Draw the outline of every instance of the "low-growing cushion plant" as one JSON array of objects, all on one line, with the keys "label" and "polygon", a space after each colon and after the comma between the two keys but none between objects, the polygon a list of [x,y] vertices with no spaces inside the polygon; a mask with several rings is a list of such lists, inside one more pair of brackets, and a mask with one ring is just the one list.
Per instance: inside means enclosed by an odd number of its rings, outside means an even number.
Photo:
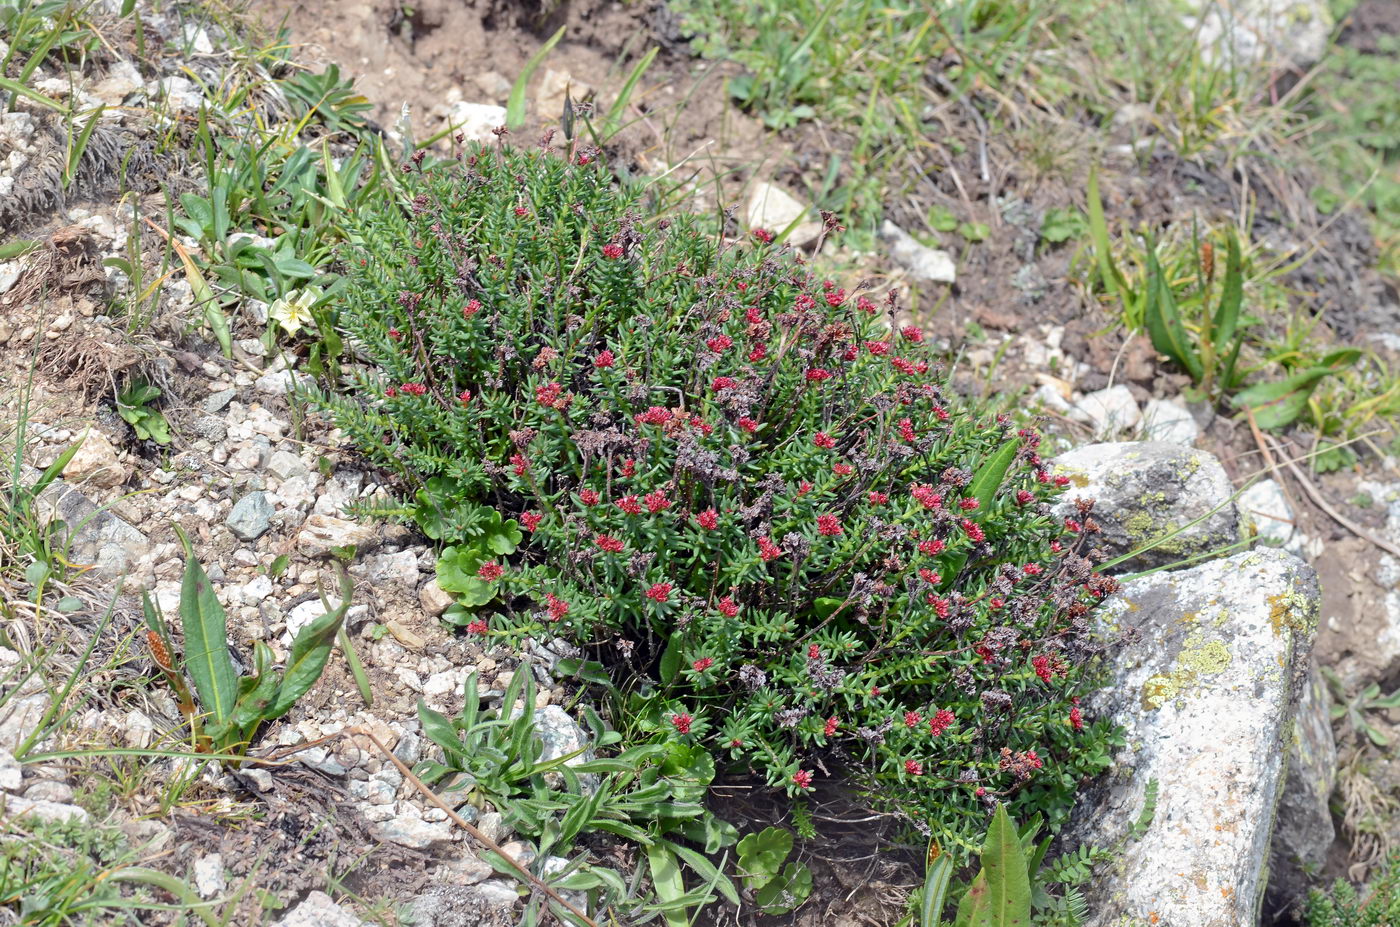
[{"label": "low-growing cushion plant", "polygon": [[399,199],[366,216],[344,261],[352,281],[340,318],[366,366],[348,395],[319,397],[343,432],[372,461],[403,475],[408,511],[443,548],[438,577],[462,602],[448,616],[478,635],[568,637],[635,687],[633,731],[704,746],[731,769],[750,770],[797,796],[841,771],[933,832],[972,845],[996,802],[1059,822],[1081,780],[1105,767],[1112,729],[1083,715],[1077,703],[1094,679],[1089,611],[1115,584],[1094,572],[1087,552],[1093,519],[1053,520],[1048,503],[1063,487],[1038,454],[1038,434],[958,401],[921,330],[896,323],[896,295],[845,291],[758,228],[741,237],[711,232],[693,217],[651,217],[620,191],[593,149],[555,150],[473,148],[450,160],[405,163]]}]

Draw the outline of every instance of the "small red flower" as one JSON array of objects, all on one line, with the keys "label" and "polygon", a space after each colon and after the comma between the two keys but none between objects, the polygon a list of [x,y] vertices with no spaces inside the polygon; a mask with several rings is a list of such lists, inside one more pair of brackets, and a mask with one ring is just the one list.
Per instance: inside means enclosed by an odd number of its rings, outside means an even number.
[{"label": "small red flower", "polygon": [[830,307],[839,307],[845,299],[845,289],[828,290],[823,296]]},{"label": "small red flower", "polygon": [[813,444],[820,448],[829,449],[835,447],[835,439],[827,433],[818,431],[813,438]]},{"label": "small red flower", "polygon": [[1065,519],[1065,529],[1072,533],[1079,533],[1082,529],[1081,523],[1072,518]]},{"label": "small red flower", "polygon": [[479,300],[473,299],[465,304],[463,308],[463,315],[465,319],[469,319],[481,310],[482,305]]},{"label": "small red flower", "polygon": [[514,473],[518,476],[523,476],[528,472],[529,466],[529,460],[522,454],[517,452],[511,456],[510,461],[512,465]]},{"label": "small red flower", "polygon": [[943,620],[947,619],[950,613],[950,603],[945,599],[930,594],[926,600],[934,609],[939,618]]},{"label": "small red flower", "polygon": [[1083,727],[1083,721],[1080,708],[1076,707],[1072,707],[1068,719],[1069,723],[1073,730],[1081,730]]},{"label": "small red flower", "polygon": [[751,433],[757,430],[759,423],[754,419],[747,417],[740,417],[737,422],[738,426],[743,430]]},{"label": "small red flower", "polygon": [[398,393],[397,389],[393,387],[390,387],[385,390],[385,394],[386,398],[393,398],[397,397]]},{"label": "small red flower", "polygon": [[931,485],[923,484],[913,484],[910,489],[910,495],[925,508],[931,510],[939,508],[942,502],[942,497]]},{"label": "small red flower", "polygon": [[733,618],[738,614],[740,607],[731,597],[727,596],[721,599],[717,604],[717,608],[721,613],[727,617]]},{"label": "small red flower", "polygon": [[469,623],[466,627],[467,632],[473,634],[483,634],[487,632],[488,628],[487,622],[483,619],[478,619]]},{"label": "small red flower", "polygon": [[843,476],[850,476],[854,471],[853,467],[849,464],[843,463],[834,463],[832,469],[836,475]]},{"label": "small red flower", "polygon": [[703,528],[707,530],[715,530],[718,526],[718,512],[712,508],[696,514],[695,518],[698,524]]},{"label": "small red flower", "polygon": [[1053,478],[1054,484],[1059,487],[1065,487],[1069,485],[1071,481],[1069,476],[1065,475],[1058,475]]},{"label": "small red flower", "polygon": [[698,673],[702,673],[711,668],[714,664],[714,660],[708,656],[694,661],[692,665],[693,670]]},{"label": "small red flower", "polygon": [[527,531],[534,532],[542,520],[542,514],[533,512],[526,512],[521,515],[519,520],[521,524]]},{"label": "small red flower", "polygon": [[595,368],[602,369],[609,368],[615,365],[616,359],[614,354],[611,350],[605,349],[597,354],[593,361]]},{"label": "small red flower", "polygon": [[635,419],[638,424],[664,424],[671,419],[671,415],[670,410],[659,406],[651,406],[643,413],[636,416]]},{"label": "small red flower", "polygon": [[1024,575],[1031,576],[1039,575],[1043,573],[1043,569],[1040,565],[1033,563],[1029,563],[1023,566],[1022,571]]},{"label": "small red flower", "polygon": [[970,511],[980,508],[980,501],[972,496],[959,500],[959,507],[964,510]]},{"label": "small red flower", "polygon": [[903,337],[910,342],[917,343],[923,341],[924,333],[918,327],[910,325],[904,327],[900,330]]},{"label": "small red flower", "polygon": [[735,378],[726,376],[715,377],[711,384],[713,390],[717,392],[732,389],[738,386],[738,382]]},{"label": "small red flower", "polygon": [[623,461],[621,475],[625,478],[631,478],[635,473],[635,459],[628,458]]},{"label": "small red flower", "polygon": [[817,522],[818,530],[821,535],[828,536],[838,536],[842,534],[843,530],[836,515],[830,514],[818,515]]},{"label": "small red flower", "polygon": [[823,732],[826,737],[830,737],[837,731],[840,721],[835,715],[826,720]]},{"label": "small red flower", "polygon": [[645,597],[649,598],[659,603],[666,603],[668,600],[673,587],[671,583],[655,583],[644,593]]},{"label": "small red flower", "polygon": [[671,721],[672,725],[678,733],[685,734],[689,733],[694,719],[688,714],[682,713],[672,714]]},{"label": "small red flower", "polygon": [[872,314],[876,311],[877,307],[870,299],[862,295],[857,298],[857,308],[861,311]]},{"label": "small red flower", "polygon": [[423,396],[426,392],[426,386],[416,383],[406,383],[401,385],[400,390],[406,394],[416,396]]},{"label": "small red flower", "polygon": [[983,530],[975,523],[967,519],[962,519],[960,524],[969,539],[975,543],[980,543],[986,539]]},{"label": "small red flower", "polygon": [[722,334],[711,338],[706,341],[706,346],[712,351],[716,353],[721,353],[733,345],[733,339],[727,335]]},{"label": "small red flower", "polygon": [[830,379],[833,375],[830,371],[823,368],[810,368],[805,371],[805,379],[809,382],[818,383]]},{"label": "small red flower", "polygon": [[804,790],[809,789],[813,780],[813,773],[805,770],[799,770],[792,775],[792,780],[798,788]]},{"label": "small red flower", "polygon": [[387,333],[389,338],[396,341],[402,337],[402,333],[396,328],[390,328]]},{"label": "small red flower", "polygon": [[765,561],[770,561],[782,557],[782,551],[770,539],[765,537],[758,540],[761,559]]},{"label": "small red flower", "polygon": [[1018,505],[1025,505],[1034,500],[1034,495],[1031,491],[1023,489],[1018,491],[1015,495],[1015,500]]},{"label": "small red flower", "polygon": [[497,580],[503,575],[504,570],[500,565],[493,561],[489,561],[480,565],[476,575],[489,582]]},{"label": "small red flower", "polygon": [[821,654],[820,646],[816,644],[810,644],[808,650],[808,660],[820,660],[822,655]]},{"label": "small red flower", "polygon": [[614,553],[620,553],[625,547],[623,541],[606,535],[598,535],[595,540],[595,545],[605,552]]},{"label": "small red flower", "polygon": [[917,439],[917,435],[911,420],[907,417],[898,422],[898,428],[901,438],[908,443],[914,443]]},{"label": "small red flower", "polygon": [[921,568],[917,571],[920,578],[931,585],[938,585],[941,581],[941,577],[939,573],[933,570],[926,568]]},{"label": "small red flower", "polygon": [[622,257],[624,252],[621,245],[614,243],[609,243],[602,248],[603,257],[609,260],[616,260]]},{"label": "small red flower", "polygon": [[890,344],[886,341],[867,341],[864,343],[868,352],[874,356],[884,356],[888,354],[890,349]]},{"label": "small red flower", "polygon": [[771,243],[774,239],[774,235],[766,229],[760,228],[756,228],[752,230],[752,236],[760,242],[766,244]]},{"label": "small red flower", "polygon": [[907,728],[912,728],[919,724],[922,719],[921,714],[915,711],[907,711],[904,716],[904,723]]},{"label": "small red flower", "polygon": [[888,502],[888,494],[886,493],[875,491],[868,492],[868,499],[871,504],[876,505],[882,505]]},{"label": "small red flower", "polygon": [[913,776],[923,776],[923,768],[921,763],[915,760],[905,760],[904,767],[906,773]]},{"label": "small red flower", "polygon": [[656,490],[644,495],[643,500],[649,512],[653,514],[663,511],[670,507],[673,503],[668,499],[663,491]]},{"label": "small red flower", "polygon": [[525,207],[521,206],[515,206],[513,212],[518,217],[523,217],[529,214],[529,210]]},{"label": "small red flower", "polygon": [[805,495],[811,491],[813,487],[809,481],[804,480],[799,482],[797,495],[799,498]]},{"label": "small red flower", "polygon": [[934,736],[939,736],[954,723],[956,719],[954,714],[949,710],[945,709],[941,709],[929,718],[929,727],[930,733]]},{"label": "small red flower", "polygon": [[626,514],[633,515],[641,514],[641,504],[635,495],[627,495],[620,499],[614,504]]},{"label": "small red flower", "polygon": [[926,555],[932,556],[936,556],[942,552],[946,546],[945,542],[940,539],[929,539],[920,542],[919,547],[920,552]]},{"label": "small red flower", "polygon": [[579,499],[582,504],[590,507],[596,505],[600,500],[600,495],[596,490],[590,489],[584,489],[579,492]]},{"label": "small red flower", "polygon": [[551,620],[556,622],[562,619],[567,613],[569,609],[569,603],[559,599],[552,594],[546,592],[546,602],[549,616]]},{"label": "small red flower", "polygon": [[472,393],[469,389],[465,389],[460,392],[457,398],[462,405],[466,405],[470,403],[473,397]]},{"label": "small red flower", "polygon": [[535,395],[537,402],[546,407],[553,408],[558,406],[563,389],[562,385],[556,382],[536,386]]},{"label": "small red flower", "polygon": [[767,355],[767,344],[759,343],[747,354],[748,360],[752,363],[756,363],[765,359]]}]

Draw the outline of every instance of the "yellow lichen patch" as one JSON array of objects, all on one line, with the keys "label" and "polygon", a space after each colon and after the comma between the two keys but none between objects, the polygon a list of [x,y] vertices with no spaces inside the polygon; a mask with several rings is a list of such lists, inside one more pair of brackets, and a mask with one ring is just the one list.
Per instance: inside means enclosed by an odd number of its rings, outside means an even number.
[{"label": "yellow lichen patch", "polygon": [[1157,710],[1169,701],[1183,696],[1193,686],[1205,678],[1218,674],[1230,664],[1231,656],[1224,642],[1219,640],[1206,640],[1198,631],[1187,638],[1177,659],[1177,665],[1171,672],[1152,676],[1144,683],[1141,700],[1144,710]]},{"label": "yellow lichen patch", "polygon": [[1309,616],[1309,599],[1292,588],[1287,591],[1266,597],[1270,607],[1270,622],[1276,634],[1282,634],[1285,628],[1299,634],[1311,633],[1315,623]]}]

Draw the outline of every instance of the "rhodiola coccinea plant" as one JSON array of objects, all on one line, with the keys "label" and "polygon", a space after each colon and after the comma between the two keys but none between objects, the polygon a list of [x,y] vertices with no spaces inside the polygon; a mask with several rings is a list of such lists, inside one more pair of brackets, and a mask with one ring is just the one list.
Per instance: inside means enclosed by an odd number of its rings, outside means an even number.
[{"label": "rhodiola coccinea plant", "polygon": [[1096,648],[1086,615],[1114,583],[1094,572],[1083,548],[1095,525],[1087,511],[1068,528],[1051,518],[1047,502],[1063,489],[1038,454],[1038,435],[959,402],[919,329],[896,324],[895,296],[845,290],[758,231],[740,242],[705,233],[692,219],[645,217],[589,151],[519,151],[503,147],[475,149],[445,163],[405,165],[404,200],[364,221],[361,249],[346,255],[352,281],[341,319],[373,366],[351,401],[328,401],[335,420],[369,458],[432,490],[444,542],[467,538],[482,505],[521,525],[525,540],[509,555],[482,550],[454,566],[488,589],[468,629],[488,634],[568,637],[619,673],[653,679],[637,723],[657,736],[693,742],[797,795],[817,788],[839,769],[937,833],[956,839],[981,833],[990,803],[1009,800],[1014,814],[1062,817],[1080,780],[1106,766],[1110,731],[1080,711]]}]

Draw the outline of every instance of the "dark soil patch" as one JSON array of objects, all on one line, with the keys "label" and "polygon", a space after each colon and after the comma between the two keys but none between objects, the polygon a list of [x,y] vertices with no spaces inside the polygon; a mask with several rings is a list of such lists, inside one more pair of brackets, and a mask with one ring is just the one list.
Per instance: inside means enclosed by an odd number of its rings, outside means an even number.
[{"label": "dark soil patch", "polygon": [[1376,54],[1380,52],[1380,38],[1387,36],[1400,35],[1400,0],[1363,0],[1351,12],[1339,37],[1339,43],[1367,54]]}]

